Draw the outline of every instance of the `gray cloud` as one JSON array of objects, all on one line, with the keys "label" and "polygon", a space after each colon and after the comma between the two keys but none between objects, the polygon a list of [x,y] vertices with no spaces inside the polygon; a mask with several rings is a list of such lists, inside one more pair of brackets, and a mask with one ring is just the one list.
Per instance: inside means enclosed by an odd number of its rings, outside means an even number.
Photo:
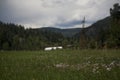
[{"label": "gray cloud", "polygon": [[18,24],[21,24],[25,26],[26,27],[31,27],[35,28],[42,27],[55,26],[61,28],[77,27],[81,27],[81,21],[85,15],[87,21],[86,24],[86,26],[90,25],[94,22],[105,17],[109,16],[109,8],[111,8],[114,3],[119,2],[120,4],[120,1],[118,0],[99,0],[0,0],[0,20],[6,22],[10,22]]}]

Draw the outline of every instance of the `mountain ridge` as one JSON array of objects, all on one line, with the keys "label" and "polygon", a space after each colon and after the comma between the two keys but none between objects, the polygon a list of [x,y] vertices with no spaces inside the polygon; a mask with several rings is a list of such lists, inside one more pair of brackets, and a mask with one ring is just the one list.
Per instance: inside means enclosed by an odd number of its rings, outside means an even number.
[{"label": "mountain ridge", "polygon": [[76,28],[64,29],[57,28],[51,27],[44,27],[42,28],[38,28],[39,30],[44,31],[50,31],[58,33],[62,33],[63,35],[63,36],[67,37],[71,37],[75,35],[76,34],[81,31],[81,28]]},{"label": "mountain ridge", "polygon": [[[105,18],[97,21],[91,25],[86,28],[85,29],[85,34],[89,36],[98,36],[96,35],[100,34],[101,30],[105,30],[104,31],[108,29],[110,25],[110,17],[109,16]],[[83,28],[75,28],[63,29],[52,27],[44,27],[40,28],[35,28],[43,31],[50,31],[58,33],[63,33],[61,34],[65,37],[71,37],[78,36]]]}]

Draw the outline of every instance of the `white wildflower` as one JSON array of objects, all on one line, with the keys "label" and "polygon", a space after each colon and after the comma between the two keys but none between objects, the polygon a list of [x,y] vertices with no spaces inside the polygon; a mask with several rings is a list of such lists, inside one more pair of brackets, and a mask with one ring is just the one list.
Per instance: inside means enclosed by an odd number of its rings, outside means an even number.
[{"label": "white wildflower", "polygon": [[57,68],[62,67],[63,64],[61,62],[60,64],[56,64],[55,67],[59,67]]},{"label": "white wildflower", "polygon": [[93,71],[94,74],[96,71],[96,69],[94,67],[92,71]]},{"label": "white wildflower", "polygon": [[111,68],[109,67],[105,69],[108,71],[111,71]]},{"label": "white wildflower", "polygon": [[93,68],[92,72],[95,73],[99,73],[99,70],[95,68]]},{"label": "white wildflower", "polygon": [[110,63],[110,66],[114,66],[115,62],[116,61],[114,61]]},{"label": "white wildflower", "polygon": [[70,65],[66,64],[61,63],[59,64],[54,65],[55,67],[60,68],[65,68],[69,66]]}]

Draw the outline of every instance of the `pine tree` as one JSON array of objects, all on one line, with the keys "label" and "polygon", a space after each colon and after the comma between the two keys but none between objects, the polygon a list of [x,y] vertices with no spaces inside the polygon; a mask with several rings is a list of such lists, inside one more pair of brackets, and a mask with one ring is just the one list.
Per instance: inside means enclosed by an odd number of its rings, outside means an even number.
[{"label": "pine tree", "polygon": [[118,3],[116,3],[115,5],[114,3],[114,8],[112,9],[113,8],[110,9],[111,19],[111,24],[110,29],[109,32],[110,30],[110,35],[108,41],[108,46],[112,48],[119,48],[120,46],[120,7]]}]

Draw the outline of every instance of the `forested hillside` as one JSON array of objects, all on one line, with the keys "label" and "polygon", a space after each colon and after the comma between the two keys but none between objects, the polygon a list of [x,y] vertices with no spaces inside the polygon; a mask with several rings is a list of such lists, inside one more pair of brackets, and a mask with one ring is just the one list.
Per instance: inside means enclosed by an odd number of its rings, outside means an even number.
[{"label": "forested hillside", "polygon": [[[91,48],[89,47],[94,48],[96,47],[95,43],[96,45],[98,41],[102,43],[98,43],[102,45],[101,46],[103,45],[102,42],[103,41],[106,39],[109,32],[111,18],[109,17],[107,17],[103,19],[96,22],[90,26],[86,28],[82,29],[83,31],[84,29],[84,35],[86,39],[86,40],[90,40],[86,42],[89,44],[85,46],[87,47],[85,48]],[[83,32],[80,32],[76,34],[72,37],[80,43],[80,40],[82,33]]]},{"label": "forested hillside", "polygon": [[62,45],[64,40],[65,39],[61,33],[57,33],[50,31],[41,31],[38,29],[24,29],[24,27],[20,25],[10,24],[6,24],[2,22],[0,22],[0,50],[38,50],[42,49],[47,46],[53,46]]},{"label": "forested hillside", "polygon": [[120,7],[118,3],[117,3],[113,5],[113,10],[111,7],[110,10],[110,16],[98,21],[90,26],[90,27],[82,29],[81,32],[77,33],[74,37],[75,39],[79,41],[81,49],[82,48],[99,48],[97,49],[104,48],[120,48]]},{"label": "forested hillside", "polygon": [[61,34],[65,37],[69,37],[69,38],[74,36],[76,34],[81,31],[81,28],[74,28],[66,29],[62,29],[51,27],[44,27],[46,28],[42,27],[44,28],[39,28],[40,30],[45,31],[50,31],[58,33],[63,33]]}]

